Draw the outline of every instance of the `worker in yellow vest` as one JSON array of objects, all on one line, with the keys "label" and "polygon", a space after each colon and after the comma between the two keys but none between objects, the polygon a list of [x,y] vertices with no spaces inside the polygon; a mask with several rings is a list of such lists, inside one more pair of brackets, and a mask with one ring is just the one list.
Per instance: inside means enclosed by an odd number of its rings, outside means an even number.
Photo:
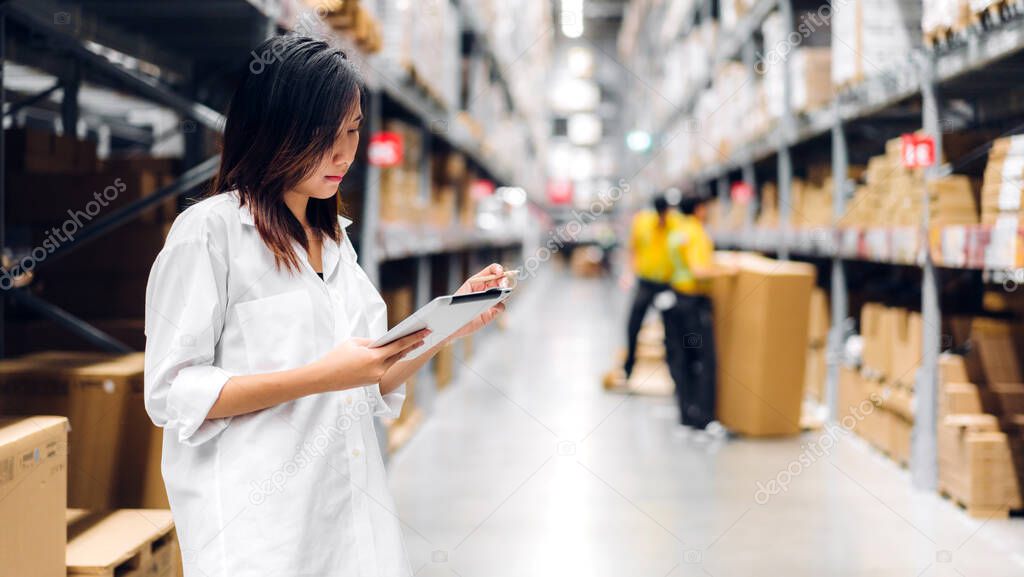
[{"label": "worker in yellow vest", "polygon": [[712,303],[710,299],[711,278],[725,272],[715,266],[713,258],[714,246],[704,227],[707,216],[706,198],[698,196],[683,197],[680,204],[681,220],[669,240],[674,272],[669,283],[676,296],[676,303],[666,316],[666,332],[669,350],[667,357],[676,390],[682,424],[702,431],[715,420],[716,358]]},{"label": "worker in yellow vest", "polygon": [[663,195],[654,199],[654,210],[646,210],[639,213],[633,219],[628,245],[628,250],[630,269],[636,278],[636,287],[627,327],[627,354],[623,368],[625,380],[629,378],[634,366],[638,334],[647,311],[652,304],[657,294],[669,290],[669,284],[674,268],[669,249],[669,239],[681,222],[681,216],[670,207],[668,200]]}]

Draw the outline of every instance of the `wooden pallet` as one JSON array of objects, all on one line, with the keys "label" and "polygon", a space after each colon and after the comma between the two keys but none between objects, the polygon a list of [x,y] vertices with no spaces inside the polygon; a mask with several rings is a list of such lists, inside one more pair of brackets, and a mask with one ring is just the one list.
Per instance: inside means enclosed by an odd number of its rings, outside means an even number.
[{"label": "wooden pallet", "polygon": [[1007,506],[1000,507],[986,506],[973,506],[954,496],[946,487],[942,486],[938,491],[942,496],[948,499],[966,512],[970,517],[980,519],[1006,519],[1013,515],[1018,516],[1024,513],[1024,510],[1017,510],[1011,509]]},{"label": "wooden pallet", "polygon": [[91,513],[81,510],[68,510],[66,517],[68,525],[68,542],[66,558],[68,576],[115,577],[174,577],[178,576],[177,561],[179,551],[170,510],[136,509],[123,509],[111,512]]}]

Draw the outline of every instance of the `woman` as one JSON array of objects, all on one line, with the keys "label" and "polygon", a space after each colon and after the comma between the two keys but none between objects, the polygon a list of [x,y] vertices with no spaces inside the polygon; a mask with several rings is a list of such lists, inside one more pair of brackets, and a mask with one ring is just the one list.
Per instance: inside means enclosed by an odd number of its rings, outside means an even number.
[{"label": "woman", "polygon": [[[341,51],[312,38],[292,36],[271,39],[253,53],[264,56],[261,68],[247,67],[229,107],[220,169],[211,195],[179,215],[152,269],[147,290],[145,406],[154,422],[165,429],[162,470],[182,549],[186,577],[291,575],[322,576],[386,576],[411,574],[399,525],[389,493],[372,417],[398,415],[404,396],[404,384],[432,355],[401,360],[424,341],[426,330],[377,349],[368,345],[386,331],[386,306],[358,264],[345,229],[351,222],[338,216],[339,189],[358,149],[364,92],[357,73]],[[474,280],[502,272],[496,263],[465,282],[459,294],[497,286],[497,281]],[[457,332],[453,338],[470,334],[495,318],[504,307],[497,305]]]}]

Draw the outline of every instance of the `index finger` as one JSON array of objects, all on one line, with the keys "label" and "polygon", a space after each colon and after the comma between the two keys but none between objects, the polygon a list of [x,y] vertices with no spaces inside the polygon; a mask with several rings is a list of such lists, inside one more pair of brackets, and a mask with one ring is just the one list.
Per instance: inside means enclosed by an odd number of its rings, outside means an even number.
[{"label": "index finger", "polygon": [[[479,291],[500,286],[501,280],[500,275],[504,274],[504,269],[502,265],[497,263],[492,263],[468,279],[470,286],[473,291]],[[484,281],[476,280],[481,277],[496,277],[500,277]]]},{"label": "index finger", "polygon": [[381,347],[382,352],[389,357],[411,347],[424,339],[432,332],[428,329],[423,329],[401,338]]}]

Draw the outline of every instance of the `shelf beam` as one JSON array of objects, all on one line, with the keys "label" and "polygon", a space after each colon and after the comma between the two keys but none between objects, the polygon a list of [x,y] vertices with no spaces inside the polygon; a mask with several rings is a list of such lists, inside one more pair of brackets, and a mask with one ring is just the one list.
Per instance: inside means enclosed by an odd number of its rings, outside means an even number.
[{"label": "shelf beam", "polygon": [[[828,341],[828,368],[824,400],[827,410],[828,418],[833,421],[842,417],[838,414],[847,408],[839,406],[839,393],[840,363],[845,334],[845,324],[848,313],[848,289],[845,272],[844,260],[838,256],[838,249],[831,261],[830,303],[831,307],[831,320]],[[838,226],[845,213],[848,165],[848,150],[839,104],[835,101],[832,106],[833,116],[833,123],[831,131],[832,143],[831,147],[833,180],[833,229]]]}]

